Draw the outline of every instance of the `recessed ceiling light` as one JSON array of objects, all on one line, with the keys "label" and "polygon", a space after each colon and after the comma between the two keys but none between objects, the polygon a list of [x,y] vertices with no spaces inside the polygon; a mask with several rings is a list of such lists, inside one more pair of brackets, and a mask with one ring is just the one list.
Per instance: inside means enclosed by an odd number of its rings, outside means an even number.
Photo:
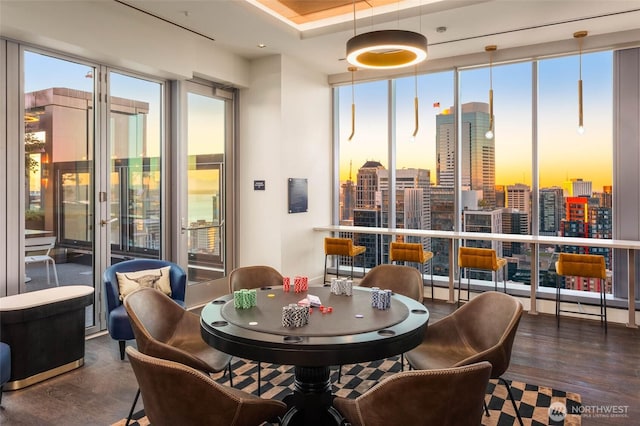
[{"label": "recessed ceiling light", "polygon": [[259,48],[261,48],[261,49],[266,47],[266,44],[260,43],[256,46]]}]

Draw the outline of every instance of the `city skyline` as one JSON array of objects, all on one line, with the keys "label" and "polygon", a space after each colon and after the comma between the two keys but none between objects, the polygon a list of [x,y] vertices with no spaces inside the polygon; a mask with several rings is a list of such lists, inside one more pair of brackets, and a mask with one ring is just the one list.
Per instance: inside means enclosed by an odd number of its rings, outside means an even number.
[{"label": "city skyline", "polygon": [[[612,52],[596,52],[582,55],[585,133],[581,136],[577,131],[577,84],[579,63],[577,55],[538,61],[538,89],[537,94],[539,187],[561,186],[568,179],[581,177],[592,180],[595,188],[611,185],[613,156],[612,141]],[[521,183],[532,185],[532,113],[531,62],[493,66],[494,113],[495,121],[495,179],[497,186]],[[411,135],[414,130],[413,104],[416,88],[415,76],[396,79],[396,168],[420,168],[429,170],[435,180],[436,116],[454,104],[453,71],[419,75],[417,79],[420,125],[415,140],[411,142]],[[387,80],[339,87],[338,127],[340,142],[339,174],[341,183],[347,180],[349,173],[349,163],[360,165],[371,159],[388,165]],[[460,71],[460,103],[488,102],[489,80],[489,68],[485,67]],[[351,113],[352,89],[356,107],[355,135],[352,141],[346,141],[351,129]],[[576,157],[576,152],[580,153],[580,161],[566,161]]]}]

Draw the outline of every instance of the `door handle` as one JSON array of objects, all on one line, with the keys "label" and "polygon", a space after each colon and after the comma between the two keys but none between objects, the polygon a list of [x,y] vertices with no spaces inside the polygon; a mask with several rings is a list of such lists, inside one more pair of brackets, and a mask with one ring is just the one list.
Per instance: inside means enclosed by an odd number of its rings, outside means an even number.
[{"label": "door handle", "polygon": [[118,218],[116,217],[108,220],[106,220],[104,219],[100,221],[101,226],[105,226],[114,222],[118,220]]}]

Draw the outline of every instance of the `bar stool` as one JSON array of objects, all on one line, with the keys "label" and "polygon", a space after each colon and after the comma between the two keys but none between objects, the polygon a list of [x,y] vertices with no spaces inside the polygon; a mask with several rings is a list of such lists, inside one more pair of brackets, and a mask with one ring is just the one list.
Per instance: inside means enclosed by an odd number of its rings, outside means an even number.
[{"label": "bar stool", "polygon": [[[389,252],[389,260],[393,263],[400,261],[405,262],[410,262],[419,264],[419,268],[422,277],[424,274],[424,267],[425,263],[431,260],[434,256],[432,252],[424,250],[421,244],[417,243],[413,243],[391,242]],[[434,299],[433,270],[431,272],[431,297],[433,301]]]},{"label": "bar stool", "polygon": [[[605,292],[606,280],[606,271],[605,260],[603,256],[598,255],[560,253],[556,266],[557,277],[556,282],[556,309],[557,325],[559,328],[560,314],[562,312],[586,315],[600,316],[601,323],[604,322],[605,334],[607,331],[607,312]],[[572,276],[598,279],[598,283],[600,288],[600,313],[594,313],[566,310],[561,310],[560,289],[560,276]]]},{"label": "bar stool", "polygon": [[[458,307],[461,300],[460,295],[462,284],[462,269],[491,270],[494,277],[494,290],[497,291],[497,272],[501,269],[505,267],[507,263],[506,259],[497,257],[495,250],[486,248],[459,247],[458,256],[458,264],[460,272],[458,291]],[[467,290],[467,301],[469,300],[470,288],[470,277],[468,277]],[[503,270],[504,292],[506,295],[506,271]]]},{"label": "bar stool", "polygon": [[[329,255],[342,256],[347,256],[352,258],[351,265],[351,279],[353,279],[353,272],[355,260],[355,256],[364,253],[367,247],[354,245],[352,240],[349,238],[338,238],[326,237],[324,241],[325,258],[324,277],[323,283],[327,282],[326,278],[327,274],[327,259]],[[336,266],[336,276],[339,276],[339,265]],[[363,270],[364,268],[364,260],[363,262]]]}]

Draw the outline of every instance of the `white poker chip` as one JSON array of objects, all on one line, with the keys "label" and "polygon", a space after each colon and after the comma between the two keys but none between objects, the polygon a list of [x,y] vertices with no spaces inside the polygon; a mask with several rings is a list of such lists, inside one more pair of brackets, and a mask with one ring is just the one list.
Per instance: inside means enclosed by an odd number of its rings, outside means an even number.
[{"label": "white poker chip", "polygon": [[258,325],[258,322],[252,321],[253,322],[249,322],[249,325],[253,326]]},{"label": "white poker chip", "polygon": [[361,314],[356,314],[355,317],[358,318],[362,318],[365,316]]}]

